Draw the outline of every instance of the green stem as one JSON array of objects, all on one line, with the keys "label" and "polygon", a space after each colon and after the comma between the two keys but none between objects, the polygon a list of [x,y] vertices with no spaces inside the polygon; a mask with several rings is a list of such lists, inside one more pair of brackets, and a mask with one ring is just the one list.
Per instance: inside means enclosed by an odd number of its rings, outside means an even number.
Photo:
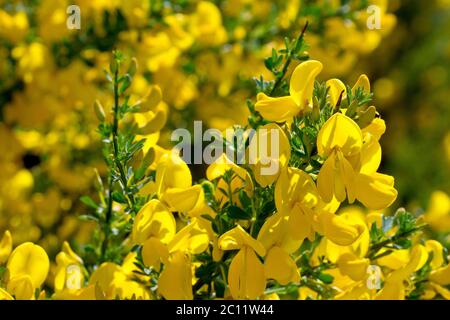
[{"label": "green stem", "polygon": [[128,187],[128,180],[127,180],[124,168],[119,158],[118,135],[119,111],[119,101],[118,84],[119,86],[118,79],[118,67],[114,74],[114,113],[113,128],[112,132],[113,138],[114,162],[118,169],[122,186],[129,200],[129,206],[133,212],[136,204],[135,203],[133,194],[129,192]]},{"label": "green stem", "polygon": [[281,76],[277,77],[277,79],[270,93],[270,96],[273,96],[274,92],[278,88],[287,72],[289,66],[292,60],[292,56],[293,52],[297,47],[299,42],[304,40],[303,39],[304,35],[308,26],[308,21],[307,21],[300,34],[293,48],[287,52],[286,58],[287,58],[282,70]]},{"label": "green stem", "polygon": [[415,232],[423,228],[426,225],[421,225],[401,233],[393,236],[381,242],[375,244],[370,248],[368,258],[372,260],[375,259],[376,255],[377,252],[384,247],[410,235]]},{"label": "green stem", "polygon": [[112,195],[113,183],[113,179],[114,178],[110,177],[108,195],[108,206],[107,208],[106,215],[103,227],[104,235],[104,237],[101,250],[101,255],[102,261],[106,261],[106,251],[109,243],[110,227],[110,222],[112,215],[112,202],[113,204]]}]

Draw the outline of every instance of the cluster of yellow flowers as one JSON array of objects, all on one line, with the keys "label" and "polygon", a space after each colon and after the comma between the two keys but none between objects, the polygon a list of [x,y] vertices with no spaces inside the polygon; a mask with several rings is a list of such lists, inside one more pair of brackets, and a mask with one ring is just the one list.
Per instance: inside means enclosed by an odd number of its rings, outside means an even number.
[{"label": "cluster of yellow flowers", "polygon": [[[191,1],[74,1],[81,9],[81,31],[66,28],[67,0],[42,1],[23,11],[21,1],[0,1],[0,111],[0,236],[0,299],[207,299],[222,298],[245,299],[415,299],[450,298],[450,268],[445,247],[422,232],[424,222],[445,236],[450,229],[450,199],[444,192],[436,192],[423,219],[400,210],[393,217],[386,214],[397,196],[393,177],[378,172],[381,161],[380,139],[387,127],[371,102],[372,90],[367,76],[361,75],[352,88],[335,78],[322,82],[315,81],[319,74],[328,78],[347,74],[361,55],[371,53],[395,25],[396,17],[388,12],[387,1],[370,1],[363,7],[356,1],[271,1],[267,0]],[[224,153],[206,169],[206,179],[199,181],[184,160],[170,150],[169,135],[173,127],[188,127],[194,118],[220,130],[252,127],[258,132],[276,133],[278,153],[252,163],[237,164]],[[375,4],[380,11],[383,29],[367,29],[367,4]],[[232,149],[262,148],[259,135],[246,138],[246,146],[238,146],[224,134],[223,142]],[[301,28],[309,20],[309,31],[291,44],[281,40]],[[129,61],[116,54],[110,64],[110,50],[114,47],[135,58]],[[279,169],[268,175],[261,172],[275,163]],[[249,78],[260,74],[256,92]],[[257,93],[255,103],[244,100]],[[366,207],[348,206],[356,201]]]},{"label": "cluster of yellow flowers", "polygon": [[[389,32],[395,17],[391,14],[387,14],[387,1],[370,1],[381,8],[383,25],[381,30],[369,30],[365,28],[366,8],[355,2],[343,14],[341,1],[320,1],[315,5],[298,0],[287,2],[237,0],[216,2],[208,1],[94,1],[71,1],[69,5],[79,5],[81,30],[66,28],[69,2],[65,0],[52,0],[26,4],[16,0],[12,1],[2,0],[0,11],[0,82],[2,118],[0,129],[0,163],[3,169],[0,173],[0,229],[13,231],[16,244],[26,241],[38,242],[54,255],[62,240],[73,239],[85,244],[93,228],[91,223],[81,223],[74,217],[84,209],[77,205],[77,198],[92,187],[93,167],[97,167],[102,175],[105,170],[97,153],[98,147],[95,130],[96,120],[91,111],[92,98],[97,97],[106,107],[112,104],[112,98],[105,93],[103,70],[108,65],[110,49],[118,48],[130,56],[135,56],[144,67],[134,77],[132,92],[139,97],[145,96],[153,84],[157,84],[164,93],[166,105],[159,106],[159,114],[154,121],[163,124],[169,120],[167,128],[189,125],[191,119],[202,119],[208,126],[224,129],[235,124],[245,124],[248,114],[244,101],[252,94],[253,86],[249,86],[249,78],[262,74],[268,80],[271,76],[261,62],[271,49],[282,46],[284,36],[298,29],[305,18],[310,21],[310,41],[316,43],[316,39],[327,38],[313,47],[323,53],[311,51],[329,66],[344,66],[337,54],[343,50],[352,55],[352,59],[345,59],[346,70],[350,69],[359,54],[367,53],[375,48],[377,39],[367,52],[354,49],[368,39],[379,38]],[[168,129],[154,132],[152,139],[168,146]],[[351,44],[345,42],[349,31],[361,40]],[[332,49],[334,53],[329,56],[323,56]],[[324,10],[328,10],[326,15],[317,15]],[[167,114],[169,106],[173,111]]]},{"label": "cluster of yellow flowers", "polygon": [[[314,81],[323,66],[319,61],[311,60],[299,64],[293,72],[289,84],[289,95],[276,97],[260,93],[253,108],[262,115],[261,121],[272,121],[256,129],[269,128],[278,131],[280,153],[269,161],[281,164],[274,174],[263,176],[260,169],[268,164],[262,161],[248,166],[235,164],[223,153],[206,171],[207,180],[199,184],[193,184],[191,173],[186,163],[172,151],[153,145],[145,151],[139,150],[126,161],[120,160],[122,130],[136,121],[136,132],[146,137],[159,128],[150,118],[142,127],[137,120],[155,112],[162,102],[159,88],[154,87],[146,99],[128,106],[129,96],[125,95],[124,104],[119,100],[131,84],[128,80],[136,73],[136,60],[132,61],[125,76],[119,76],[123,57],[117,54],[110,68],[115,100],[111,132],[109,131],[102,105],[97,102],[95,109],[105,135],[111,137],[112,150],[110,168],[123,171],[122,165],[132,162],[137,169],[122,180],[112,174],[109,187],[105,219],[101,220],[102,206],[84,199],[86,203],[98,209],[91,217],[106,225],[101,257],[92,267],[72,250],[66,241],[56,259],[56,265],[52,274],[55,299],[148,299],[152,298],[179,299],[206,298],[273,299],[292,294],[297,298],[377,299],[432,298],[438,295],[449,299],[450,269],[443,246],[437,241],[409,237],[421,229],[416,220],[406,213],[399,211],[394,219],[385,218],[379,210],[366,214],[357,207],[348,207],[336,212],[345,200],[352,204],[356,198],[370,210],[386,209],[397,198],[393,178],[377,172],[381,158],[381,150],[378,140],[385,130],[384,120],[375,116],[375,106],[366,106],[371,84],[363,74],[350,91],[339,79],[328,80],[324,85]],[[27,242],[12,250],[11,234],[7,230],[0,244],[0,262],[7,264],[2,269],[2,297],[9,299],[45,298],[46,294],[38,290],[44,282],[50,269],[49,257],[40,246]],[[309,151],[307,166],[291,161],[299,151],[295,147],[297,134],[309,128],[317,129],[317,140],[309,142],[317,147],[315,152]],[[120,234],[122,228],[126,232],[116,248],[108,234],[113,230]],[[147,174],[149,179],[140,184],[136,193],[130,192],[130,181],[139,181]],[[114,181],[121,181],[122,195],[113,192]],[[109,258],[115,250],[120,250],[119,258]],[[133,213],[140,198],[144,200],[139,210]],[[377,267],[378,276],[368,272]],[[130,108],[131,120],[124,108]],[[123,226],[128,222],[131,230]],[[136,144],[145,149],[144,143]]]}]

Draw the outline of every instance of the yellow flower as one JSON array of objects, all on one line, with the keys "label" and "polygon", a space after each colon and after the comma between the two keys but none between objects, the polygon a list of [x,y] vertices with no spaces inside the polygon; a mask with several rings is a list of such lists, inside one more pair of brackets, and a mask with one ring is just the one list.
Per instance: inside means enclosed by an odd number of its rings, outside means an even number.
[{"label": "yellow flower", "polygon": [[263,264],[259,260],[256,254],[263,256],[267,253],[264,247],[259,241],[252,238],[240,225],[222,235],[219,239],[219,247],[223,250],[240,250],[233,259],[230,265],[228,273],[228,285],[232,296],[236,299],[255,299],[263,294],[266,284]]},{"label": "yellow flower", "polygon": [[[430,263],[432,270],[428,279],[427,289],[425,293],[431,296],[428,298],[433,298],[437,292],[439,294],[445,299],[450,300],[450,290],[444,287],[450,285],[450,264],[444,265],[444,249],[442,245],[438,241],[432,240],[428,240],[425,242],[425,246],[429,253],[433,254],[433,257]],[[424,298],[427,299],[426,295]]]},{"label": "yellow flower", "polygon": [[82,259],[73,251],[68,242],[65,241],[63,244],[62,250],[56,257],[56,261],[57,265],[55,275],[54,283],[54,287],[55,291],[59,291],[66,288],[71,289],[79,289],[83,286],[84,282],[84,276],[82,271],[83,263]]},{"label": "yellow flower", "polygon": [[340,246],[348,246],[353,244],[360,236],[365,230],[364,224],[357,220],[351,217],[344,215],[337,215],[333,213],[324,211],[319,216],[319,220],[321,223],[322,230],[322,234],[328,239],[334,243]]},{"label": "yellow flower", "polygon": [[164,298],[174,300],[189,300],[193,298],[192,289],[192,268],[191,255],[200,253],[206,250],[209,244],[209,239],[208,230],[205,229],[198,220],[194,220],[177,233],[167,247],[167,252],[171,254],[166,259],[164,269],[161,274],[158,281],[158,291]]},{"label": "yellow flower", "polygon": [[350,204],[357,199],[370,209],[384,209],[394,202],[398,193],[394,187],[394,178],[377,172],[381,159],[381,149],[378,142],[375,138],[369,138],[363,145],[363,135],[358,125],[350,118],[338,112],[325,122],[318,135],[317,144],[319,155],[326,159],[318,175],[317,184],[320,194],[327,203],[334,197],[341,203],[347,198]]},{"label": "yellow flower", "polygon": [[[207,168],[206,175],[209,181],[218,179],[217,189],[216,193],[216,197],[218,201],[222,201],[228,198],[228,186],[226,182],[224,181],[223,176],[226,172],[231,171],[233,172],[233,177],[231,183],[230,182],[231,192],[235,195],[233,198],[233,202],[241,206],[238,196],[235,192],[240,189],[244,189],[247,193],[247,194],[251,195],[253,191],[253,183],[250,175],[248,171],[232,162],[231,160],[227,158],[225,153],[218,158]],[[225,190],[227,193],[224,193]]]},{"label": "yellow flower", "polygon": [[349,118],[337,112],[325,123],[319,132],[317,140],[318,154],[326,159],[318,175],[317,183],[318,189],[323,199],[328,203],[334,195],[339,202],[344,202],[347,193],[351,204],[355,198],[355,192],[352,184],[355,178],[354,170],[349,160],[360,153],[362,146],[362,134],[357,124]]},{"label": "yellow flower", "polygon": [[280,214],[289,216],[289,231],[294,239],[304,240],[305,238],[314,239],[314,232],[315,214],[314,209],[319,201],[319,195],[315,184],[310,176],[306,173],[299,169],[289,167],[282,171],[275,187],[275,202],[277,210]]},{"label": "yellow flower", "polygon": [[431,196],[429,202],[428,208],[424,215],[425,217],[425,221],[435,230],[439,232],[448,232],[450,229],[450,198],[445,192],[441,191],[434,191]]},{"label": "yellow flower", "polygon": [[[326,86],[329,87],[329,97],[330,103],[332,107],[336,106],[340,97],[342,101],[347,98],[347,91],[345,84],[341,80],[334,78],[326,81]],[[362,88],[365,93],[370,93],[370,83],[368,77],[363,73],[358,79],[352,89],[352,93],[355,94],[358,88]]]},{"label": "yellow flower", "polygon": [[281,171],[289,162],[291,151],[290,143],[285,133],[278,125],[271,123],[258,128],[248,148],[249,158],[256,181],[263,187],[270,185],[276,181]]},{"label": "yellow flower", "polygon": [[180,213],[187,213],[191,217],[197,217],[204,214],[208,214],[215,217],[215,212],[206,204],[205,195],[203,189],[201,185],[194,185],[188,188],[171,188],[166,191],[161,198],[161,201],[166,203],[172,211],[176,211]]},{"label": "yellow flower", "polygon": [[289,231],[289,216],[284,216],[278,213],[276,213],[266,220],[258,235],[257,240],[263,244],[266,249],[267,253],[264,264],[265,274],[267,279],[276,279],[280,284],[285,285],[291,282],[298,282],[300,279],[300,274],[295,262],[290,255],[298,249],[301,244],[302,240],[294,239]]},{"label": "yellow flower", "polygon": [[192,285],[192,280],[191,257],[190,253],[186,251],[177,251],[171,255],[170,259],[160,276],[158,282],[158,287],[159,293],[167,299],[172,300],[193,300]]},{"label": "yellow flower", "polygon": [[186,163],[178,156],[172,153],[168,153],[163,155],[159,161],[156,170],[156,182],[157,194],[161,196],[165,192],[173,188],[183,188],[183,189],[191,187],[192,183],[192,177],[189,169]]},{"label": "yellow flower", "polygon": [[24,11],[18,12],[13,15],[8,14],[5,10],[0,10],[0,36],[4,37],[14,43],[16,43],[22,40],[28,31],[29,25],[26,13]]},{"label": "yellow flower", "polygon": [[428,258],[428,253],[424,246],[418,244],[413,247],[411,251],[411,256],[407,264],[400,268],[392,272],[386,277],[383,288],[377,293],[376,298],[378,300],[403,300],[405,297],[405,288],[403,282],[414,272],[422,268],[426,262]]},{"label": "yellow flower", "polygon": [[39,246],[29,242],[25,242],[14,249],[9,258],[7,264],[7,268],[9,272],[9,278],[7,286],[7,290],[18,299],[32,299],[34,295],[35,289],[40,288],[47,276],[49,269],[49,259],[45,251]]},{"label": "yellow flower", "polygon": [[191,16],[190,31],[199,42],[204,45],[217,45],[221,44],[227,40],[227,35],[225,30],[222,24],[222,19],[220,10],[216,7],[214,3],[206,1],[199,1],[195,13]]},{"label": "yellow flower", "polygon": [[255,105],[255,110],[261,113],[263,117],[271,121],[280,122],[289,121],[296,115],[307,108],[312,102],[312,98],[315,79],[322,69],[322,65],[319,61],[309,60],[298,65],[292,74],[290,82],[289,96],[279,97],[273,98],[268,96],[263,93],[259,93],[257,97],[257,101]]},{"label": "yellow flower", "polygon": [[150,294],[145,286],[135,281],[131,280],[122,267],[112,262],[106,262],[93,272],[89,281],[89,285],[98,286],[102,296],[107,299],[113,299],[117,298],[122,299],[130,299],[134,298],[141,299],[150,299]]}]

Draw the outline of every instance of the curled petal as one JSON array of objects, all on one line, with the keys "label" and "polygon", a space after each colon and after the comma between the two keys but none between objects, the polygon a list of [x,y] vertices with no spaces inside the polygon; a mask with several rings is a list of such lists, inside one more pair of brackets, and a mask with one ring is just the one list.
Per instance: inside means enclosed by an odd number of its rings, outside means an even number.
[{"label": "curled petal", "polygon": [[219,248],[222,250],[234,250],[241,249],[247,246],[253,249],[258,255],[263,256],[267,253],[264,247],[260,242],[253,238],[239,225],[236,227],[228,231],[222,235],[219,239]]},{"label": "curled petal", "polygon": [[312,99],[314,84],[315,79],[321,71],[323,67],[322,63],[318,61],[314,60],[308,60],[298,65],[293,72],[290,81],[290,96],[294,99],[295,103],[303,109]]},{"label": "curled petal", "polygon": [[344,218],[344,217],[327,212],[324,212],[320,214],[319,218],[322,224],[323,232],[325,237],[336,244],[342,246],[348,246],[354,243],[360,236],[364,231],[364,227],[357,223],[353,223]]},{"label": "curled petal", "polygon": [[183,213],[187,213],[194,209],[200,197],[203,196],[203,190],[201,185],[195,185],[188,188],[171,188],[166,191],[163,195],[161,199],[163,202],[167,203],[172,210]]},{"label": "curled petal", "polygon": [[290,96],[280,97],[273,98],[268,96],[263,93],[259,93],[257,97],[257,101],[255,105],[255,110],[259,112],[264,118],[270,121],[279,122],[283,122],[288,121],[291,119],[301,111],[304,109],[301,106],[297,105],[294,99]]},{"label": "curled petal", "polygon": [[373,210],[384,209],[390,206],[396,199],[397,195],[397,191],[394,187],[394,178],[391,176],[378,173],[374,173],[370,175],[362,173],[356,174],[355,183],[356,198],[368,208]]}]

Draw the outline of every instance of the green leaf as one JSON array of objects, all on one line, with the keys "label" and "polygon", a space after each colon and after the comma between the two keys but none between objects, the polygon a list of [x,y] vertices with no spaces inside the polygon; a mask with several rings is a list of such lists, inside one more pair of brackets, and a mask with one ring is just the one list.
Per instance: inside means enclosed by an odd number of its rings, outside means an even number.
[{"label": "green leaf", "polygon": [[334,278],[332,275],[324,273],[320,273],[322,274],[319,274],[318,279],[319,279],[326,284],[331,284],[333,282]]},{"label": "green leaf", "polygon": [[228,216],[233,219],[246,220],[253,218],[251,212],[247,212],[242,209],[238,207],[233,205],[228,208]]},{"label": "green leaf", "polygon": [[98,218],[92,215],[91,215],[85,214],[87,215],[79,215],[78,218],[82,221],[98,221]]},{"label": "green leaf", "polygon": [[96,209],[98,208],[98,204],[91,198],[88,196],[82,196],[81,198],[80,196],[80,201],[84,203],[86,205],[94,209]]},{"label": "green leaf", "polygon": [[122,204],[126,204],[127,202],[127,200],[125,196],[121,193],[117,191],[114,191],[112,194],[112,199],[117,202]]},{"label": "green leaf", "polygon": [[218,278],[215,278],[213,284],[214,284],[214,288],[216,293],[216,296],[219,298],[223,298],[224,296],[226,285],[224,281],[220,278],[216,277]]},{"label": "green leaf", "polygon": [[131,81],[132,81],[131,77],[128,73],[127,76],[126,74],[121,82],[120,86],[118,90],[119,95],[120,95],[126,91],[129,87],[131,85]]}]

